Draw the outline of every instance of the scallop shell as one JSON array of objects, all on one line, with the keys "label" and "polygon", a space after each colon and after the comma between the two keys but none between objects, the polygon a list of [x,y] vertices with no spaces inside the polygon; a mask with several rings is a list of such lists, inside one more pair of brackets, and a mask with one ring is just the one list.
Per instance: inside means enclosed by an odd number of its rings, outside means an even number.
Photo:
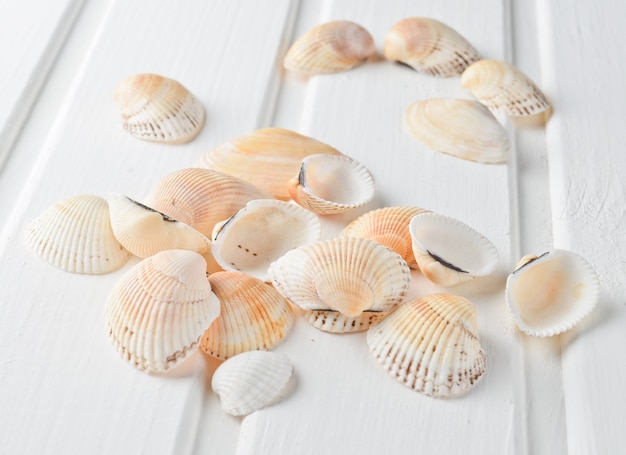
[{"label": "scallop shell", "polygon": [[429,99],[414,103],[406,110],[405,119],[408,132],[420,142],[435,151],[471,161],[493,164],[507,162],[510,148],[507,132],[488,109],[476,101],[461,99]]},{"label": "scallop shell", "polygon": [[568,330],[578,323],[594,309],[599,299],[599,285],[597,276],[588,262],[580,256],[572,252],[564,250],[554,250],[537,257],[525,257],[522,265],[508,276],[505,295],[508,307],[517,326],[528,335],[544,337],[558,334]]},{"label": "scallop shell", "polygon": [[202,234],[189,226],[162,213],[125,196],[110,192],[107,198],[110,209],[110,216],[112,228],[116,238],[126,249],[137,256],[144,258],[165,250],[174,249],[192,250],[202,254],[210,248],[210,240]]},{"label": "scallop shell", "polygon": [[197,253],[181,250],[167,250],[145,259],[132,268],[116,283],[107,300],[105,320],[111,341],[122,357],[141,370],[151,373],[170,370],[192,354],[198,347],[202,334],[219,314],[220,309],[219,302],[206,278],[204,259]]},{"label": "scallop shell", "polygon": [[527,76],[514,66],[505,62],[494,60],[480,60],[467,68],[461,78],[461,85],[469,90],[479,101],[490,109],[504,113],[510,116],[523,116],[534,115],[544,111],[549,108],[549,103],[543,93]]},{"label": "scallop shell", "polygon": [[445,77],[461,75],[469,65],[480,59],[479,54],[469,42],[453,29],[445,24],[432,18],[420,17],[414,17],[405,19],[395,24],[386,37],[384,47],[384,54],[388,60],[401,62],[420,72],[433,76],[440,76]]},{"label": "scallop shell", "polygon": [[221,302],[221,314],[204,333],[201,344],[201,349],[208,354],[221,359],[226,359],[242,352],[256,350],[269,350],[276,346],[287,334],[293,325],[294,319],[293,311],[287,300],[271,286],[255,278],[240,272],[219,272],[208,276],[213,291]]},{"label": "scallop shell", "polygon": [[268,269],[269,265],[288,251],[300,246],[319,240],[321,228],[319,219],[312,213],[294,204],[277,200],[256,200],[250,202],[229,219],[217,225],[214,230],[212,248],[213,256],[224,269],[230,271],[241,271],[264,281],[269,281]]},{"label": "scallop shell", "polygon": [[195,137],[202,127],[204,120],[204,110],[199,100],[177,81],[156,74],[137,74],[126,79],[117,85],[115,92],[115,99],[121,107],[122,121],[123,128],[133,136],[143,140],[170,143],[181,143],[189,141]]},{"label": "scallop shell", "polygon": [[288,51],[284,59],[284,67],[288,70],[314,74],[331,73],[349,70],[376,54],[374,40],[368,31],[358,24],[347,21],[331,21],[314,27],[295,41]]},{"label": "scallop shell", "polygon": [[368,203],[373,199],[375,191],[374,180],[370,172],[361,164],[344,155],[336,155],[321,154],[308,156],[303,159],[298,175],[289,181],[288,187],[289,193],[296,203],[318,214],[339,214],[362,206]]},{"label": "scallop shell", "polygon": [[293,303],[306,310],[335,310],[350,318],[357,317],[365,311],[388,311],[404,300],[408,290],[410,278],[410,271],[404,260],[400,256],[379,243],[367,239],[347,237],[340,237],[333,239],[319,242],[301,247],[289,252],[272,264],[269,271],[273,284],[279,292]]},{"label": "scallop shell", "polygon": [[337,311],[328,309],[329,310],[309,310],[303,311],[305,320],[318,329],[324,331],[332,333],[350,333],[363,331],[368,329],[371,325],[387,316],[390,312],[384,312],[366,311],[355,317],[348,317]]},{"label": "scallop shell", "polygon": [[415,258],[421,272],[431,281],[442,286],[451,286],[471,279],[475,277],[488,275],[494,271],[498,260],[496,248],[488,239],[470,227],[458,220],[433,212],[417,214],[411,221],[409,227],[413,241],[413,250]]},{"label": "scallop shell", "polygon": [[486,356],[480,344],[478,334],[477,311],[470,301],[462,297],[444,294],[432,294],[405,303],[383,320],[369,328],[367,335],[367,342],[372,353],[378,362],[395,379],[411,389],[436,398],[450,398],[464,394],[474,387],[481,378],[485,370]]},{"label": "scallop shell", "polygon": [[287,356],[278,353],[265,351],[249,351],[237,355],[223,362],[215,371],[212,378],[212,389],[220,398],[221,407],[226,413],[236,416],[242,416],[275,404],[285,398],[295,385],[295,378],[292,365]]},{"label": "scallop shell", "polygon": [[287,187],[287,182],[298,173],[302,159],[309,155],[322,153],[336,155],[342,155],[339,151],[328,145],[315,139],[282,128],[267,128],[257,130],[251,133],[232,140],[202,155],[196,164],[197,167],[215,170],[231,175],[251,183],[279,199],[286,200],[290,198]]}]

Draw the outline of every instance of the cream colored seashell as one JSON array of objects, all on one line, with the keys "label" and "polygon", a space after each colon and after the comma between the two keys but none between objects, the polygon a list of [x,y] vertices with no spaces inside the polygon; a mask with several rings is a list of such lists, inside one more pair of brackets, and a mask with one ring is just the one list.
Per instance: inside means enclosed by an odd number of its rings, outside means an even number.
[{"label": "cream colored seashell", "polygon": [[461,99],[428,99],[411,104],[405,114],[405,121],[408,132],[424,145],[438,152],[475,162],[494,164],[506,162],[509,155],[510,145],[506,131],[489,110],[476,101]]},{"label": "cream colored seashell", "polygon": [[107,198],[110,210],[111,225],[116,238],[127,250],[139,257],[145,258],[164,250],[175,249],[191,250],[202,254],[210,248],[210,240],[202,234],[189,226],[147,206],[122,195],[110,192]]},{"label": "cream colored seashell", "polygon": [[368,31],[358,24],[347,21],[331,21],[314,27],[295,41],[289,49],[284,59],[284,67],[288,70],[314,74],[331,73],[349,70],[376,54],[374,40]]},{"label": "cream colored seashell", "polygon": [[387,59],[405,64],[420,72],[433,76],[459,76],[471,64],[480,59],[479,54],[470,43],[457,32],[446,24],[431,18],[421,17],[411,17],[403,20],[394,25],[385,38],[384,53]]},{"label": "cream colored seashell", "polygon": [[63,270],[83,274],[104,274],[115,270],[125,264],[130,257],[130,253],[117,241],[112,230],[109,215],[109,208],[106,200],[96,195],[79,195],[66,198],[55,203],[41,214],[27,226],[25,238],[30,248],[46,261]]},{"label": "cream colored seashell", "polygon": [[231,175],[251,183],[279,199],[286,200],[290,198],[287,187],[287,182],[298,172],[302,159],[309,155],[322,153],[340,155],[339,151],[330,146],[315,139],[282,128],[266,128],[257,130],[251,133],[232,140],[202,155],[196,164],[197,167],[215,170]]},{"label": "cream colored seashell", "polygon": [[243,416],[277,403],[286,397],[295,386],[295,378],[292,365],[287,356],[278,353],[265,351],[249,351],[237,355],[223,362],[215,371],[212,378],[212,389],[220,398],[221,407],[226,413],[236,416]]},{"label": "cream colored seashell", "polygon": [[410,271],[404,260],[397,254],[380,244],[368,239],[348,237],[337,238],[303,246],[289,252],[272,264],[269,271],[274,287],[293,303],[306,310],[335,310],[350,318],[357,317],[367,310],[385,312],[402,302],[407,294],[410,278]]},{"label": "cream colored seashell", "polygon": [[201,349],[208,354],[220,359],[226,359],[245,351],[260,350],[269,350],[276,346],[289,332],[294,322],[294,315],[291,307],[284,297],[271,286],[255,278],[240,272],[219,272],[208,276],[213,291],[221,302],[221,314],[204,333],[201,343]]},{"label": "cream colored seashell", "polygon": [[312,325],[320,330],[332,333],[350,333],[363,331],[368,329],[374,323],[387,316],[390,312],[383,312],[365,311],[359,315],[354,317],[348,317],[337,311],[328,309],[326,310],[307,310],[303,311],[304,315],[304,319]]},{"label": "cream colored seashell", "polygon": [[219,301],[212,291],[205,272],[206,265],[204,259],[197,253],[181,250],[167,250],[145,259],[131,269],[116,283],[107,300],[105,319],[111,342],[123,358],[139,369],[151,373],[167,371],[179,364],[198,348],[202,334],[218,315],[220,310]]},{"label": "cream colored seashell", "polygon": [[470,301],[462,297],[444,294],[432,294],[402,304],[397,310],[368,330],[367,340],[370,350],[380,365],[395,379],[411,389],[436,398],[450,398],[464,394],[474,387],[484,374],[486,362],[486,356],[479,342],[477,318],[477,311]]},{"label": "cream colored seashell", "polygon": [[537,257],[525,257],[522,264],[508,276],[505,295],[508,307],[517,326],[528,335],[544,337],[558,334],[570,329],[590,313],[595,307],[599,298],[599,286],[598,279],[593,269],[585,259],[575,253],[564,250],[554,250]]},{"label": "cream colored seashell", "polygon": [[534,115],[544,111],[549,108],[549,102],[541,91],[527,76],[514,66],[506,62],[494,60],[480,60],[467,68],[461,78],[461,85],[470,91],[479,101],[490,109],[504,113],[510,116],[523,116]]},{"label": "cream colored seashell", "polygon": [[413,241],[413,251],[420,271],[431,281],[442,286],[452,286],[479,276],[486,276],[494,271],[498,260],[496,248],[488,239],[470,227],[458,220],[433,212],[417,214],[411,221],[409,227]]},{"label": "cream colored seashell", "polygon": [[298,175],[290,180],[288,186],[289,194],[297,204],[316,213],[325,215],[342,213],[362,206],[368,203],[373,199],[375,192],[374,180],[370,172],[362,165],[348,156],[320,154],[307,156],[303,159]]},{"label": "cream colored seashell", "polygon": [[343,229],[340,235],[343,236],[367,238],[378,242],[399,254],[407,263],[410,268],[417,269],[417,264],[414,257],[412,246],[412,241],[409,229],[409,223],[414,216],[429,211],[421,208],[406,206],[394,206],[392,207],[386,207],[367,212],[356,219]]},{"label": "cream colored seashell", "polygon": [[294,204],[282,201],[268,199],[251,201],[228,220],[216,225],[213,235],[212,251],[215,259],[227,271],[241,271],[264,281],[269,281],[268,267],[275,260],[294,248],[319,240],[321,228],[319,219],[312,213]]}]

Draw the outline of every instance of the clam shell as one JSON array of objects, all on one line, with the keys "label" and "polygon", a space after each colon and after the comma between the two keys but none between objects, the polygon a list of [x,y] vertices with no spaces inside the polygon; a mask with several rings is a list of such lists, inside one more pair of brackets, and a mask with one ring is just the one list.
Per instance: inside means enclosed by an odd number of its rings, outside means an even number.
[{"label": "clam shell", "polygon": [[461,395],[473,388],[485,372],[486,356],[479,342],[476,309],[466,298],[444,294],[432,294],[405,303],[383,320],[370,328],[367,333],[367,342],[372,353],[378,362],[395,379],[411,389],[436,398],[449,398]]},{"label": "clam shell", "polygon": [[294,320],[293,310],[285,298],[271,286],[255,278],[240,272],[219,272],[208,276],[213,291],[221,302],[221,314],[204,333],[201,343],[201,349],[208,354],[217,358],[226,359],[242,352],[256,350],[270,350],[284,338],[292,327]]},{"label": "clam shell", "polygon": [[355,317],[347,317],[338,311],[327,309],[329,310],[307,310],[303,311],[305,320],[318,329],[324,331],[332,333],[350,333],[363,331],[368,329],[371,325],[385,317],[390,312],[380,312],[366,311]]},{"label": "clam shell", "polygon": [[123,358],[139,369],[150,373],[167,371],[179,364],[197,349],[202,334],[219,314],[219,302],[206,278],[204,259],[197,253],[181,250],[167,250],[145,259],[132,268],[116,283],[107,300],[105,317],[107,330],[111,341]]},{"label": "clam shell", "polygon": [[471,161],[493,164],[506,162],[508,158],[510,147],[507,132],[488,109],[476,101],[461,99],[428,99],[411,104],[405,114],[405,121],[408,132],[420,142],[435,151]]},{"label": "clam shell", "polygon": [[122,126],[128,133],[137,138],[149,141],[172,143],[179,143],[186,142],[194,138],[202,127],[204,120],[204,110],[199,100],[177,81],[155,74],[136,74],[119,83],[115,90],[115,99],[121,107]]},{"label": "clam shell", "polygon": [[355,23],[347,21],[331,21],[317,26],[311,29],[295,41],[289,49],[284,59],[284,67],[288,70],[314,74],[329,73],[345,71],[357,66],[369,58],[375,55],[376,51],[374,41],[369,32],[361,26]]},{"label": "clam shell", "polygon": [[106,200],[96,195],[79,195],[66,198],[55,203],[41,214],[26,227],[25,239],[30,248],[42,258],[56,267],[69,272],[84,274],[105,274],[117,269],[127,262],[131,254],[118,242],[114,235],[109,218],[109,208]]},{"label": "clam shell", "polygon": [[572,252],[564,250],[554,250],[537,257],[525,257],[522,265],[508,276],[505,295],[508,307],[517,326],[528,335],[544,337],[558,334],[568,330],[578,323],[594,309],[599,299],[599,285],[597,276],[588,262],[580,256]]},{"label": "clam shell", "polygon": [[393,26],[386,36],[384,47],[384,55],[388,60],[400,62],[409,66],[419,72],[434,76],[441,76],[445,77],[461,75],[469,65],[480,59],[479,54],[470,43],[457,32],[446,24],[431,18],[421,17],[413,17],[404,19]]}]

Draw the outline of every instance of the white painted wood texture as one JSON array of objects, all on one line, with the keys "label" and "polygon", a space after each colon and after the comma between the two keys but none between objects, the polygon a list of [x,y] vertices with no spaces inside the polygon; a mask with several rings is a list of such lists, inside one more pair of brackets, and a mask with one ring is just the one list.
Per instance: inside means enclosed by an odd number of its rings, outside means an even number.
[{"label": "white painted wood texture", "polygon": [[[57,45],[74,23],[72,13],[80,2],[59,2],[39,27],[42,34],[23,33],[36,41],[38,51],[21,51],[2,38],[0,54],[25,55],[23,60],[11,60],[11,69],[47,81],[41,92],[35,84],[21,89],[19,97],[37,101],[17,140],[2,133],[0,145],[10,156],[0,172],[0,207],[5,215],[0,226],[0,278],[4,292],[0,322],[0,452],[5,453],[208,453],[212,454],[483,453],[618,453],[626,442],[620,427],[626,416],[626,400],[619,387],[626,375],[623,355],[626,251],[624,228],[626,162],[620,150],[624,142],[623,70],[619,20],[626,16],[623,6],[580,2],[576,9],[563,0],[548,3],[505,0],[416,2],[408,1],[273,0],[266,2],[188,0],[184,5],[95,0],[85,4],[48,78],[41,76],[41,50]],[[54,201],[73,194],[118,191],[140,199],[163,174],[192,164],[202,151],[264,125],[290,128],[323,140],[365,164],[374,174],[379,195],[371,207],[406,204],[421,206],[462,219],[492,239],[501,256],[495,276],[450,289],[471,299],[478,306],[481,338],[489,359],[487,373],[476,389],[460,399],[441,401],[416,394],[388,377],[368,352],[364,334],[332,335],[318,331],[300,319],[287,339],[275,349],[292,358],[298,379],[297,391],[280,404],[238,420],[223,414],[209,384],[218,362],[199,353],[168,377],[146,376],[124,363],[109,345],[104,329],[103,306],[110,287],[136,260],[112,275],[94,277],[71,275],[54,269],[27,250],[21,237],[26,224]],[[369,63],[353,71],[303,80],[281,70],[280,61],[290,42],[313,25],[331,19],[352,19],[370,30],[380,52],[387,29],[403,17],[432,16],[450,24],[471,41],[484,57],[511,60],[540,84],[556,107],[545,127],[507,121],[515,147],[508,165],[484,166],[433,153],[410,138],[403,130],[402,115],[409,103],[431,97],[470,97],[455,79],[432,79],[386,61]],[[504,278],[521,254],[541,252],[553,246],[572,249],[587,257],[603,278],[600,306],[579,330],[553,339],[531,339],[515,329],[503,303]],[[136,72],[157,72],[180,80],[201,99],[207,110],[207,122],[199,137],[189,144],[170,146],[145,143],[130,138],[121,130],[112,91],[118,81]],[[324,219],[324,237],[331,237],[356,214]],[[10,30],[20,30],[25,9],[12,9],[0,19]],[[413,296],[440,290],[414,272]],[[0,131],[15,131],[14,107],[4,107]],[[27,7],[43,11],[43,0]],[[29,57],[30,69],[20,66]]]}]

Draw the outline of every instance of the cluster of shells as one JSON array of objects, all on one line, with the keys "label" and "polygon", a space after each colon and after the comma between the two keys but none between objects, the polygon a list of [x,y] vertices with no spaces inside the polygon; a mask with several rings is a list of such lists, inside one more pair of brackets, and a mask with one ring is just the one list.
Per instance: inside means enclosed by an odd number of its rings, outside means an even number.
[{"label": "cluster of shells", "polygon": [[[356,218],[335,238],[321,240],[320,217],[350,211],[371,203],[376,188],[371,173],[361,164],[327,144],[289,130],[268,127],[234,139],[199,156],[195,168],[181,169],[163,177],[140,202],[118,193],[73,196],[55,203],[27,227],[26,239],[31,248],[48,262],[68,272],[102,274],[121,268],[133,254],[143,259],[120,278],[108,296],[105,315],[106,329],[113,346],[130,364],[147,373],[162,373],[177,366],[197,349],[224,361],[213,375],[213,386],[227,412],[240,416],[278,401],[293,387],[293,369],[287,357],[269,351],[288,335],[298,313],[319,330],[334,333],[367,332],[367,342],[374,358],[390,375],[412,389],[434,397],[453,397],[468,392],[485,374],[486,356],[480,344],[476,307],[466,298],[451,294],[434,294],[407,300],[412,268],[443,288],[491,274],[499,263],[496,248],[487,238],[461,221],[420,207],[401,206],[373,209]],[[447,99],[417,101],[406,110],[407,130],[424,144],[440,152],[483,163],[504,163],[509,149],[507,134],[491,111],[515,115],[534,115],[550,107],[544,95],[523,73],[507,63],[481,59],[478,53],[461,35],[443,23],[427,18],[408,18],[395,25],[386,37],[384,52],[388,60],[399,61],[428,76],[457,76],[479,101]],[[514,322],[529,335],[550,336],[569,329],[593,309],[599,288],[593,270],[581,256],[557,249],[538,257],[525,257],[508,279],[505,294]],[[125,130],[139,139],[176,143],[193,140],[204,123],[204,110],[199,100],[177,81],[153,74],[139,74],[121,82],[115,91]],[[344,20],[318,25],[295,42],[284,59],[286,69],[314,74],[348,70],[375,56],[374,40],[362,26]]]}]

